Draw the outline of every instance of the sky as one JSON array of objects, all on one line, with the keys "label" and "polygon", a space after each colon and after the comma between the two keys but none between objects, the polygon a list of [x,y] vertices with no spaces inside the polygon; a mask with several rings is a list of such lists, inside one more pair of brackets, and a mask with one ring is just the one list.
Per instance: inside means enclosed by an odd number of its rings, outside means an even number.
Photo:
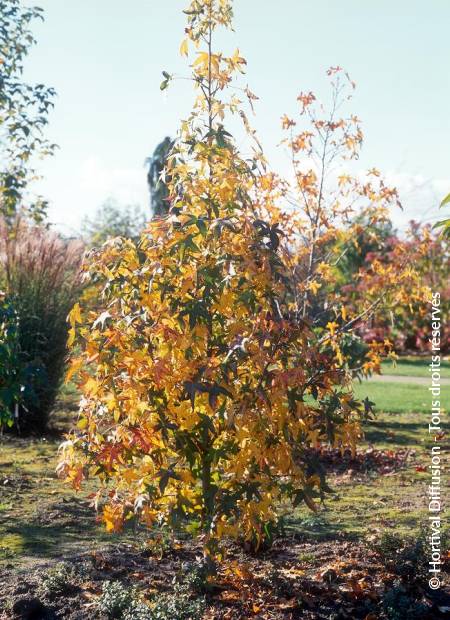
[{"label": "sky", "polygon": [[[439,200],[450,191],[450,113],[449,39],[450,7],[449,0],[340,0],[235,0],[235,32],[222,35],[219,43],[231,50],[238,46],[248,63],[245,80],[259,97],[253,122],[274,170],[287,175],[290,161],[279,144],[281,139],[280,118],[283,113],[294,114],[298,92],[312,90],[325,99],[328,93],[325,72],[329,66],[341,65],[358,85],[349,110],[362,119],[365,140],[359,164],[362,170],[375,166],[399,189],[405,210],[393,213],[394,223],[403,227],[411,217],[425,222],[436,219]],[[68,234],[76,233],[84,216],[92,217],[102,202],[112,197],[120,204],[139,204],[148,210],[145,161],[160,140],[176,133],[180,120],[188,115],[193,100],[189,82],[178,80],[165,92],[160,92],[161,70],[188,76],[187,62],[178,54],[183,35],[186,0],[54,0],[34,0],[45,12],[45,21],[32,29],[38,41],[26,63],[26,79],[55,87],[58,94],[47,135],[60,146],[55,156],[38,164],[43,178],[37,189],[50,200],[49,219]]]}]

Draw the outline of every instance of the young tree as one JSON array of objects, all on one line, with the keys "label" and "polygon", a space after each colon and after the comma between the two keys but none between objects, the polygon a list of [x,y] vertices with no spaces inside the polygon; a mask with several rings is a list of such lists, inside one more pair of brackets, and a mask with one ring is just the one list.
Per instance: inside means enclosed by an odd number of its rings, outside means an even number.
[{"label": "young tree", "polygon": [[176,528],[194,522],[202,533],[206,558],[211,558],[222,535],[235,535],[259,543],[275,520],[283,497],[315,509],[314,498],[326,493],[327,485],[311,456],[311,449],[325,442],[354,448],[360,433],[359,421],[371,407],[353,399],[350,375],[339,352],[352,321],[341,330],[333,320],[315,324],[315,296],[329,285],[331,264],[317,259],[324,242],[319,232],[325,214],[320,203],[303,245],[296,216],[281,209],[285,187],[266,168],[264,157],[255,139],[252,156],[243,158],[223,124],[228,114],[242,118],[251,138],[255,137],[236,92],[242,92],[251,104],[255,97],[247,88],[239,91],[228,88],[247,63],[237,50],[229,56],[214,50],[213,37],[219,26],[231,28],[232,8],[229,0],[194,0],[187,9],[188,24],[180,52],[187,56],[193,49],[192,80],[198,94],[192,115],[184,122],[167,164],[169,215],[153,219],[137,244],[129,240],[114,240],[88,258],[85,268],[88,277],[104,282],[102,308],[95,312],[77,304],[71,313],[71,343],[77,342],[70,374],[77,373],[83,394],[77,431],[62,445],[59,473],[79,488],[85,478],[95,475],[102,483],[94,502],[102,511],[107,530],[117,530],[132,516],[147,524],[164,523]]},{"label": "young tree", "polygon": [[[42,10],[36,7],[30,8],[22,6],[21,0],[0,0],[0,194],[0,216],[9,221],[14,220],[19,207],[24,210],[23,199],[28,183],[35,175],[32,158],[53,152],[55,146],[45,139],[43,131],[48,122],[48,112],[53,105],[52,100],[56,91],[41,84],[32,85],[23,81],[23,63],[35,41],[29,25],[37,19],[42,19]],[[41,220],[45,213],[45,203],[40,197],[26,209],[35,219]]]}]

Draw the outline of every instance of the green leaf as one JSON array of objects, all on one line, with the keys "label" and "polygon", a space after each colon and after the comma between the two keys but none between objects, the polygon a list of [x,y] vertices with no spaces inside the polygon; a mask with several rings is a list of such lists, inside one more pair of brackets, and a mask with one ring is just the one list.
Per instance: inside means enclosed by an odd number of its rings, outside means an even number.
[{"label": "green leaf", "polygon": [[445,205],[450,203],[450,192],[442,201],[440,204],[440,208],[444,207]]},{"label": "green leaf", "polygon": [[444,219],[446,220],[441,220],[434,223],[433,228],[447,227],[450,226],[450,219]]},{"label": "green leaf", "polygon": [[205,222],[202,218],[198,218],[195,223],[199,231],[202,235],[202,236],[206,236],[207,232],[207,227]]},{"label": "green leaf", "polygon": [[170,472],[166,470],[161,470],[160,474],[159,489],[161,494],[164,494],[164,492],[171,476]]},{"label": "green leaf", "polygon": [[450,218],[436,222],[433,226],[433,229],[441,228],[442,229],[440,234],[445,238],[450,239]]}]

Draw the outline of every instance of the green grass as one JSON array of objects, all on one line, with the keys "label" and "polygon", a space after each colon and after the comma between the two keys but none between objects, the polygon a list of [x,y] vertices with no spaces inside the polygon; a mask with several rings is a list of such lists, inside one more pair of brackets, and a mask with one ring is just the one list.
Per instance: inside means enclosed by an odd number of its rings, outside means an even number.
[{"label": "green grass", "polygon": [[[429,475],[416,466],[428,464],[430,439],[427,432],[427,418],[431,405],[431,396],[427,385],[416,385],[413,377],[410,383],[378,382],[365,381],[354,383],[356,397],[362,399],[367,397],[375,404],[376,418],[364,424],[365,439],[360,449],[369,445],[379,450],[395,451],[401,449],[408,449],[414,452],[413,458],[404,469],[385,475],[378,473],[339,478],[331,474],[330,485],[335,491],[314,516],[305,506],[301,506],[287,517],[287,529],[301,532],[312,540],[334,538],[341,535],[357,539],[378,532],[389,530],[401,535],[417,531],[426,519],[426,487]],[[382,364],[384,374],[417,377],[428,377],[428,359],[403,358],[394,370],[390,362]],[[450,377],[450,363],[444,362],[442,377]],[[444,407],[450,407],[450,399],[444,400],[445,386],[442,391],[441,401]]]},{"label": "green grass", "polygon": [[[97,522],[95,512],[88,504],[86,497],[92,489],[89,484],[83,492],[78,493],[58,479],[55,472],[57,461],[57,448],[62,438],[49,436],[45,438],[15,438],[5,436],[0,442],[0,566],[16,566],[43,559],[56,558],[76,552],[81,548],[94,549],[107,543],[133,539],[131,531],[126,532],[124,536],[107,534],[102,524]],[[69,421],[73,423],[75,413],[65,410],[58,414],[55,427],[67,428]]]},{"label": "green grass", "polygon": [[[383,374],[390,375],[420,377],[428,377],[430,374],[429,370],[430,358],[426,357],[421,358],[415,357],[408,357],[404,356],[397,360],[395,367],[391,361],[384,361],[382,364],[382,370]],[[450,361],[445,360],[441,362],[441,374],[442,378],[450,378]]]},{"label": "green grass", "polygon": [[427,515],[424,497],[422,476],[411,469],[389,476],[379,475],[363,479],[359,482],[354,480],[333,482],[333,476],[330,477],[330,482],[336,493],[329,496],[316,514],[312,513],[303,505],[287,518],[288,529],[298,531],[311,540],[334,538],[340,536],[357,539],[390,529],[400,535],[409,534],[419,530]]},{"label": "green grass", "polygon": [[[431,405],[431,395],[426,385],[416,385],[413,383],[401,383],[364,381],[361,383],[355,382],[354,389],[356,397],[362,399],[368,397],[370,401],[374,402],[378,411],[388,411],[392,413],[412,412],[421,413],[429,413]],[[445,408],[445,401],[443,405]]]},{"label": "green grass", "polygon": [[[427,385],[414,383],[414,377],[430,377],[429,366],[430,361],[428,357],[423,358],[403,357],[397,363],[395,367],[389,362],[383,362],[382,367],[384,375],[405,376],[411,377],[411,382],[405,383],[396,383],[388,380],[384,382],[366,381],[359,382],[355,381],[354,385],[355,395],[361,399],[368,397],[376,406],[377,411],[395,413],[413,412],[425,414],[429,413],[431,405],[431,395]],[[450,361],[442,361],[441,366],[441,378],[450,378]],[[450,407],[450,400],[447,396],[447,386],[442,386],[441,403],[445,410]]]},{"label": "green grass", "polygon": [[365,438],[359,449],[360,451],[372,445],[375,449],[395,452],[400,449],[413,451],[412,456],[404,468],[384,474],[377,471],[373,473],[337,476],[332,474],[329,477],[329,484],[334,491],[320,507],[317,514],[313,514],[305,506],[301,505],[287,516],[287,530],[299,532],[312,541],[319,539],[331,539],[340,536],[356,539],[364,538],[372,534],[390,530],[399,535],[411,534],[418,531],[427,518],[426,491],[429,480],[428,473],[421,470],[428,464],[430,439],[427,432],[426,421],[422,413],[378,413],[375,419],[366,423],[364,427]]}]

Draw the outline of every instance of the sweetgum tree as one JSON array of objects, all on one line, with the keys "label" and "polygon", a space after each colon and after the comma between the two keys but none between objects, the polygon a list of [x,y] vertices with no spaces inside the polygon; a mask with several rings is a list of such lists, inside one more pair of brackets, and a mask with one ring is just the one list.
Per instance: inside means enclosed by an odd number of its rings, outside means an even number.
[{"label": "sweetgum tree", "polygon": [[[251,105],[255,96],[247,89],[229,88],[237,75],[243,73],[246,63],[238,50],[229,56],[214,50],[212,37],[219,27],[231,28],[232,8],[229,0],[194,0],[186,11],[188,22],[180,53],[192,56],[192,81],[198,95],[191,116],[182,123],[179,136],[169,156],[166,178],[170,207],[168,215],[152,220],[138,242],[116,238],[90,256],[85,268],[87,278],[103,283],[102,308],[94,312],[77,304],[71,313],[71,344],[76,344],[71,373],[77,373],[83,393],[77,432],[68,437],[61,450],[60,474],[78,488],[87,476],[95,476],[101,483],[94,502],[102,511],[107,530],[119,530],[127,519],[136,518],[148,525],[163,523],[175,528],[196,524],[201,532],[207,557],[214,553],[221,536],[240,536],[258,544],[276,517],[283,498],[315,508],[314,498],[327,491],[325,480],[310,458],[311,449],[323,443],[354,447],[360,433],[359,420],[368,407],[354,400],[350,389],[351,375],[342,356],[340,345],[352,323],[349,317],[343,326],[331,320],[314,324],[312,309],[320,288],[327,289],[331,271],[318,256],[321,217],[315,225],[314,252],[303,251],[305,237],[291,211],[280,209],[286,198],[285,184],[267,171],[263,155],[243,109],[242,99]],[[242,157],[224,123],[231,114],[241,119],[253,145],[251,157]],[[173,76],[165,72],[161,88],[167,88]]]}]

